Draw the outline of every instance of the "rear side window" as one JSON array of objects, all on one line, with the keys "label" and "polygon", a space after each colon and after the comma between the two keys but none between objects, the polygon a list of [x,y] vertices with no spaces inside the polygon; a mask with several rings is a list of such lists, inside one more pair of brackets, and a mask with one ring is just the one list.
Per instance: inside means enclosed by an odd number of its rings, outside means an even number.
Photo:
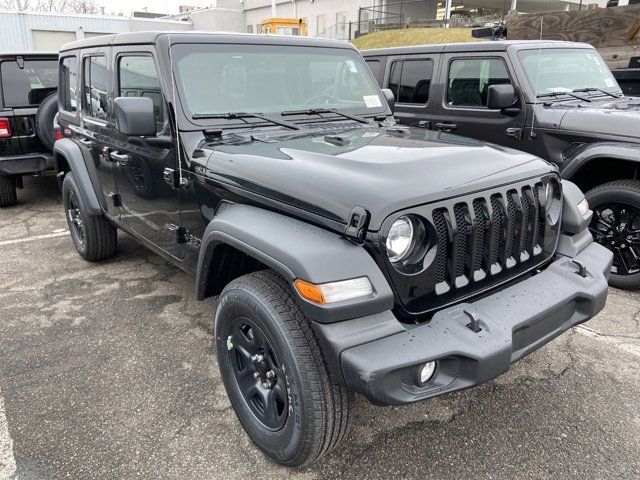
[{"label": "rear side window", "polygon": [[109,112],[108,95],[108,73],[105,56],[93,56],[84,58],[83,70],[84,110],[87,115],[91,117],[104,120],[108,119]]},{"label": "rear side window", "polygon": [[153,100],[157,132],[161,132],[164,125],[164,105],[162,93],[153,57],[149,55],[126,55],[119,58],[118,62],[119,96],[124,97],[147,97]]},{"label": "rear side window", "polygon": [[58,76],[57,71],[58,67],[57,60],[31,60],[18,57],[18,59],[3,61],[0,65],[0,71],[4,107],[23,107],[39,105],[45,97],[57,89]]},{"label": "rear side window", "polygon": [[426,104],[429,99],[429,91],[433,74],[433,61],[429,59],[423,60],[411,60],[397,61],[392,64],[389,84],[389,87],[394,93],[396,99],[399,103],[420,104]]},{"label": "rear side window", "polygon": [[447,106],[460,106],[486,108],[487,102],[487,95],[489,86],[497,84],[511,84],[506,64],[502,58],[480,58],[468,59],[455,59],[450,63],[447,90]]},{"label": "rear side window", "polygon": [[76,112],[77,110],[78,62],[76,57],[67,57],[62,59],[60,66],[60,84],[59,93],[63,109],[68,112]]},{"label": "rear side window", "polygon": [[371,71],[374,76],[376,80],[379,84],[382,82],[382,64],[380,60],[366,60],[367,65]]}]

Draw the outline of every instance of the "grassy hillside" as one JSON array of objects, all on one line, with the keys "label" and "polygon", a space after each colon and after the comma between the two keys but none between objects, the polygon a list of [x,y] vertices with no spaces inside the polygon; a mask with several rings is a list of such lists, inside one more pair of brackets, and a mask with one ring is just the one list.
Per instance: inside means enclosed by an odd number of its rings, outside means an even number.
[{"label": "grassy hillside", "polygon": [[442,43],[454,43],[475,41],[479,41],[471,36],[472,28],[451,28],[447,29],[437,28],[412,28],[408,29],[403,29],[375,32],[353,40],[354,45],[361,50],[399,46]]}]

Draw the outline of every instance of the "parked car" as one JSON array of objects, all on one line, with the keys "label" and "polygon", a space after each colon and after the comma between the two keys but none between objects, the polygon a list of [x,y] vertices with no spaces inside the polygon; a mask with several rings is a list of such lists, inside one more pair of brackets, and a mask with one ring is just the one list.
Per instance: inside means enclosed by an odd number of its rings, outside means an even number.
[{"label": "parked car", "polygon": [[[230,402],[248,435],[272,460],[287,465],[301,465],[321,457],[340,445],[348,428],[354,391],[381,405],[407,404],[483,383],[508,370],[510,365],[575,325],[588,320],[604,307],[612,254],[593,241],[587,228],[592,214],[579,188],[559,178],[556,167],[534,156],[445,133],[399,126],[394,122],[392,94],[380,90],[359,53],[345,42],[304,38],[226,34],[144,32],[92,38],[68,44],[61,50],[59,121],[64,137],[55,143],[54,156],[62,186],[64,208],[75,249],[87,260],[98,261],[115,255],[118,228],[195,277],[197,299],[219,295],[215,316],[215,347],[220,371]],[[140,194],[131,169],[155,187],[153,198]]]},{"label": "parked car", "polygon": [[532,153],[558,165],[562,178],[571,180],[584,191],[594,213],[590,228],[597,242],[609,248],[614,254],[610,285],[631,289],[640,288],[640,146],[640,99],[623,96],[619,86],[597,51],[587,44],[549,41],[493,41],[487,42],[391,48],[362,52],[380,86],[391,88],[396,98],[395,116],[400,123],[437,131],[449,132]]},{"label": "parked car", "polygon": [[0,57],[0,208],[14,205],[17,201],[16,188],[22,188],[24,175],[39,174],[53,171],[52,147],[55,141],[54,122],[58,102],[56,93],[58,73],[57,53],[2,53]]}]

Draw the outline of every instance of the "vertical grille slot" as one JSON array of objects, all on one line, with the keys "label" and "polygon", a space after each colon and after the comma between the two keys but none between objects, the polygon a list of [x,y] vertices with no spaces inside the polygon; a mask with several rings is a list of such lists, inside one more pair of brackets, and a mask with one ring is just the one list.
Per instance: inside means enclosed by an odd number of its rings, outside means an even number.
[{"label": "vertical grille slot", "polygon": [[487,243],[488,232],[487,225],[486,202],[484,198],[476,198],[473,202],[473,208],[475,220],[473,255],[473,265],[472,267],[474,272],[481,270],[483,267],[483,261],[485,254],[485,247]]},{"label": "vertical grille slot", "polygon": [[491,196],[491,222],[489,264],[493,274],[496,270],[500,270],[498,263],[500,253],[504,251],[505,246],[504,225],[504,208],[501,194],[495,194]]},{"label": "vertical grille slot", "polygon": [[544,188],[543,184],[539,183],[534,186],[534,193],[535,203],[537,206],[537,220],[536,225],[534,231],[534,255],[542,251],[544,239],[545,227],[545,208],[542,204],[540,200],[540,191]]},{"label": "vertical grille slot", "polygon": [[448,253],[449,237],[447,223],[445,217],[446,209],[439,209],[432,212],[437,238],[436,274],[436,283],[444,282],[446,279],[446,273],[448,258]]},{"label": "vertical grille slot", "polygon": [[465,268],[467,252],[468,220],[467,208],[465,204],[459,203],[454,206],[455,226],[453,230],[454,234],[453,269],[454,278],[462,277],[465,273]]}]

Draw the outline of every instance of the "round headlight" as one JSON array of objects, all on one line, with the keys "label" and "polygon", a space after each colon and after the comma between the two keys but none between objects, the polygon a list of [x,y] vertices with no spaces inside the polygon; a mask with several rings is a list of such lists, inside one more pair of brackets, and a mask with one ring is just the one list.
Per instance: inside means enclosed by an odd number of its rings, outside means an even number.
[{"label": "round headlight", "polygon": [[391,262],[398,262],[404,259],[411,251],[414,238],[414,226],[412,220],[406,216],[400,216],[392,225],[386,238],[386,248],[388,257]]}]

